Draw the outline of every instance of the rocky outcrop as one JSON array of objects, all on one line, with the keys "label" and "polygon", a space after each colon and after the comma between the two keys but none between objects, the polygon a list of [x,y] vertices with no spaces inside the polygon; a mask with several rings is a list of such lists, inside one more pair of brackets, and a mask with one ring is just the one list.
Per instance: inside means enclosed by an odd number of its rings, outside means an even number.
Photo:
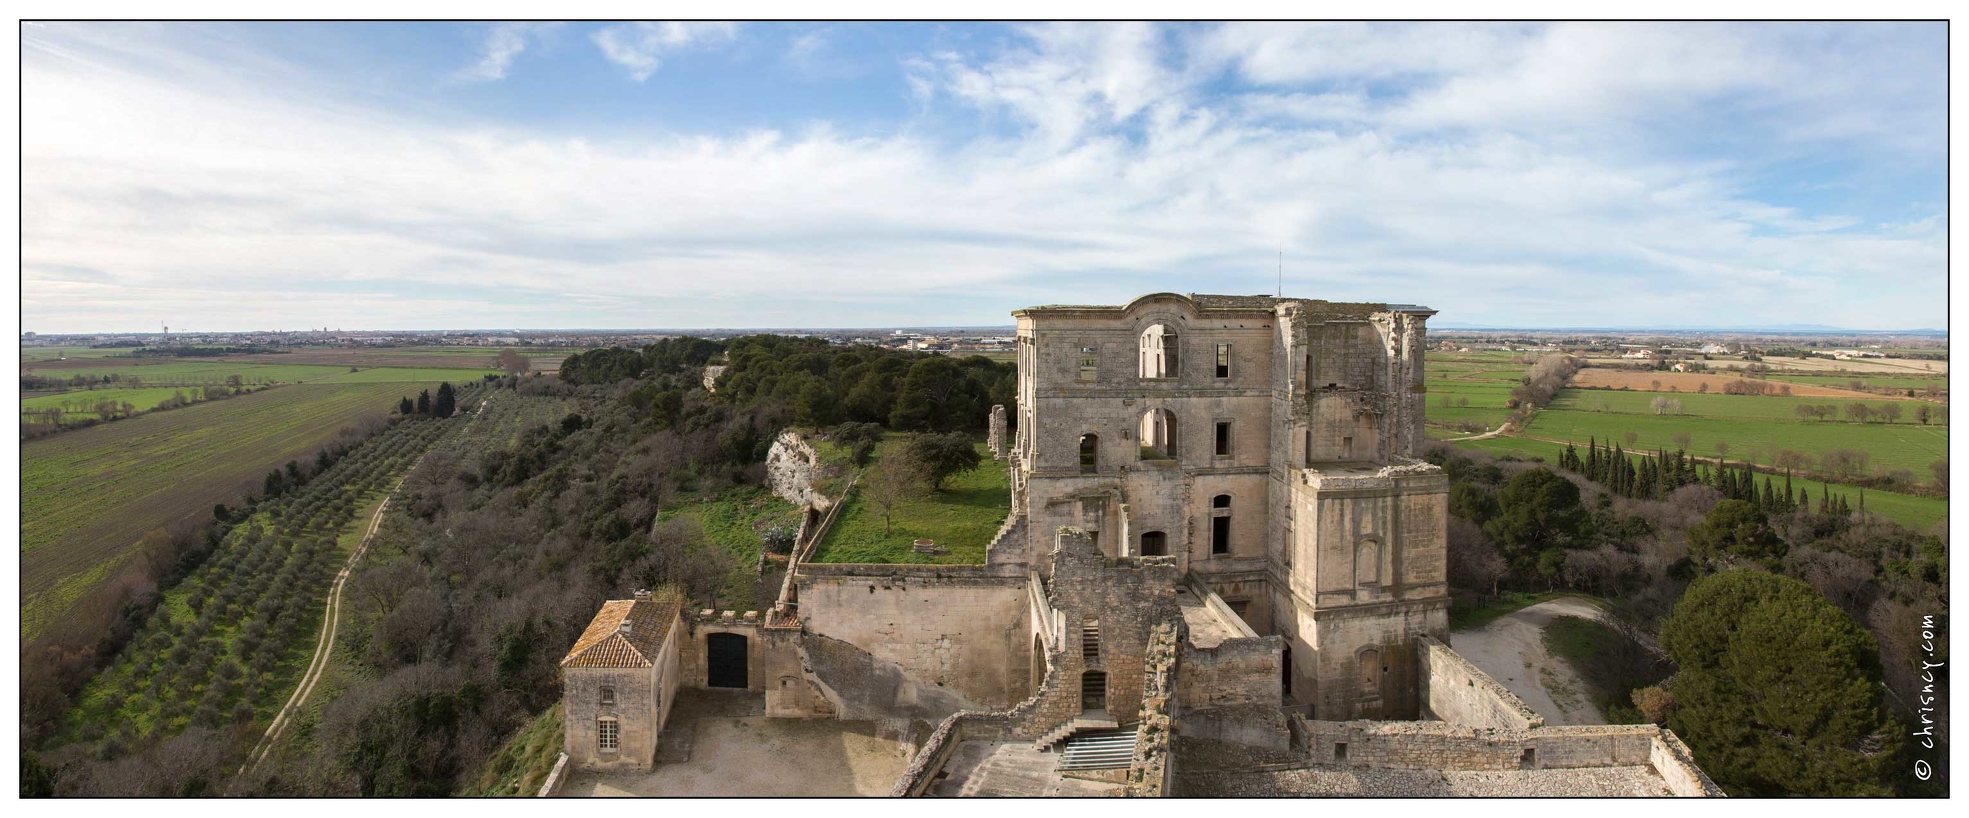
[{"label": "rocky outcrop", "polygon": [[769,451],[766,461],[769,485],[777,496],[799,506],[810,506],[825,512],[835,501],[819,493],[815,488],[822,476],[822,466],[817,451],[806,439],[792,430],[781,433]]}]

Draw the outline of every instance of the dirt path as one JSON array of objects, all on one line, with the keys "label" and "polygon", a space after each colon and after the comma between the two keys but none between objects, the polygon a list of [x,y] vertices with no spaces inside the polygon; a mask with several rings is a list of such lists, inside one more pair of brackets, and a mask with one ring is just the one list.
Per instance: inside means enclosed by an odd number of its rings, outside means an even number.
[{"label": "dirt path", "polygon": [[1451,648],[1510,690],[1551,725],[1577,725],[1606,724],[1606,718],[1588,698],[1588,687],[1564,659],[1550,655],[1544,648],[1543,631],[1553,620],[1564,615],[1598,620],[1601,610],[1578,598],[1561,598],[1536,604],[1499,618],[1479,628],[1452,633]]}]

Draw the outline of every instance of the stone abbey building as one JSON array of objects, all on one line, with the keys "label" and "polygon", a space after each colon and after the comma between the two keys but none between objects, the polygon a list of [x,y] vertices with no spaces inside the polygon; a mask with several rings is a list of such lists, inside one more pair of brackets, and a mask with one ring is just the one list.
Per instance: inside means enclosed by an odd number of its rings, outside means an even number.
[{"label": "stone abbey building", "polygon": [[[663,637],[678,648],[669,683],[763,692],[767,717],[870,719],[892,726],[916,751],[895,795],[992,794],[985,757],[1059,753],[1059,770],[1109,769],[1127,795],[1183,794],[1174,748],[1189,740],[1297,758],[1311,771],[1358,768],[1485,771],[1602,768],[1634,770],[1660,794],[1717,795],[1673,734],[1654,726],[1552,727],[1447,646],[1446,477],[1416,456],[1424,442],[1426,307],[1271,297],[1155,293],[1115,306],[1044,306],[1015,311],[1019,378],[1014,420],[995,407],[989,445],[1011,476],[1010,512],[980,565],[864,565],[807,562],[840,504],[798,485],[781,491],[811,503],[778,604],[767,612],[685,611]],[[638,659],[604,673],[593,668],[598,635],[627,624],[630,609],[605,608],[565,662],[568,762],[589,767],[647,765],[667,710],[624,708],[622,689],[652,690],[634,701],[665,702],[664,681]],[[789,433],[774,448],[775,474],[817,470],[813,448]],[[623,676],[606,708],[594,678]],[[611,750],[597,743],[605,728],[622,737]]]}]

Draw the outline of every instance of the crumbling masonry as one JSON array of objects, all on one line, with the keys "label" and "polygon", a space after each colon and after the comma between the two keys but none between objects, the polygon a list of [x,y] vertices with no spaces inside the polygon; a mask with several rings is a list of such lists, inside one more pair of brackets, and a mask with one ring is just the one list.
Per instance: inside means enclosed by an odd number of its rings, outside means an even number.
[{"label": "crumbling masonry", "polygon": [[[1018,394],[1013,418],[993,407],[988,446],[1010,471],[1012,512],[976,566],[813,564],[805,561],[842,505],[836,497],[811,502],[780,602],[765,614],[706,611],[684,619],[680,684],[761,690],[769,716],[876,719],[917,752],[895,795],[952,791],[946,764],[966,742],[1025,742],[1046,753],[1085,736],[1135,736],[1132,761],[1113,786],[1132,795],[1182,794],[1175,743],[1203,740],[1295,755],[1307,764],[1477,769],[1652,765],[1665,793],[1716,794],[1671,733],[1650,727],[1546,728],[1521,702],[1448,649],[1445,533],[1447,481],[1439,469],[1415,458],[1423,438],[1426,307],[1287,298],[1157,293],[1120,306],[1046,306],[1017,311]],[[570,692],[567,708],[569,758],[595,758],[575,742],[592,740],[593,707]],[[781,439],[775,474],[800,474],[814,459],[803,441]],[[964,792],[991,792],[975,780]]]}]

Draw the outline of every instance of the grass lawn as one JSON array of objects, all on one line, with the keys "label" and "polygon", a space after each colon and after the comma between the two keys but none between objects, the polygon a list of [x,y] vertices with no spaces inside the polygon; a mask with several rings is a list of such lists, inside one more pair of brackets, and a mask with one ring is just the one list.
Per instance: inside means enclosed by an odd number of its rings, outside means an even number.
[{"label": "grass lawn", "polygon": [[[893,514],[893,529],[886,532],[882,513],[857,489],[817,550],[813,561],[844,563],[983,564],[987,546],[1010,511],[1009,478],[1005,464],[993,460],[981,442],[976,445],[984,460],[978,469],[952,477],[942,491],[898,502]],[[949,553],[941,555],[917,554],[911,550],[916,539],[932,539]],[[906,442],[901,435],[885,439],[877,450],[876,461]]]}]

